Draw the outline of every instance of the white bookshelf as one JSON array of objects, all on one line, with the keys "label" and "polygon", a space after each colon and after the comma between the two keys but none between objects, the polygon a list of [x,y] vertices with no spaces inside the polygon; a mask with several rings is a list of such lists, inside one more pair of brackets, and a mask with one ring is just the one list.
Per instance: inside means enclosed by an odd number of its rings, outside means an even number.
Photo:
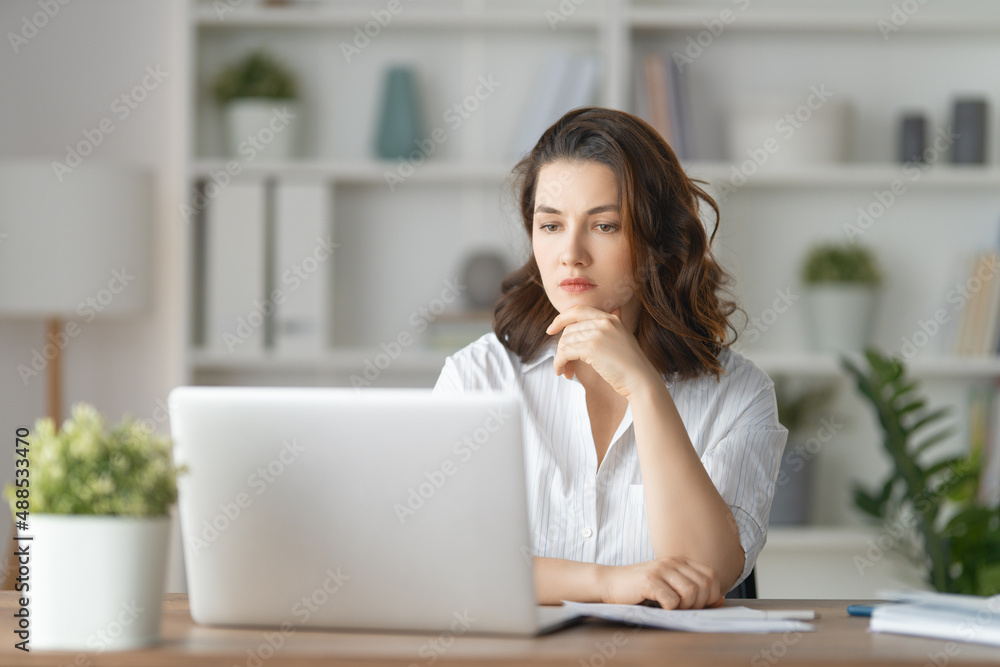
[{"label": "white bookshelf", "polygon": [[[265,46],[299,73],[305,96],[302,118],[306,139],[298,160],[242,164],[240,180],[321,182],[332,194],[331,230],[343,253],[335,257],[326,303],[336,314],[323,352],[310,355],[223,355],[189,346],[186,363],[189,382],[237,384],[344,384],[406,326],[406,316],[435,296],[445,278],[454,277],[466,252],[485,247],[501,250],[515,266],[525,259],[528,247],[504,197],[504,184],[515,161],[504,150],[526,105],[535,73],[546,55],[559,51],[599,52],[604,60],[598,104],[635,111],[632,66],[648,51],[675,53],[729,9],[734,18],[688,68],[695,158],[684,165],[689,174],[716,186],[730,177],[734,165],[725,143],[726,112],[741,94],[803,90],[821,82],[853,102],[857,119],[848,163],[761,169],[722,204],[722,224],[716,243],[721,261],[736,276],[739,302],[751,317],[767,309],[777,289],[798,288],[798,263],[812,242],[844,238],[843,226],[897,178],[906,181],[906,193],[861,239],[876,250],[888,274],[873,343],[891,351],[940,305],[965,253],[995,243],[1000,215],[1000,138],[994,121],[1000,104],[1000,69],[986,66],[1000,58],[1000,8],[973,0],[923,7],[885,40],[876,23],[891,14],[892,1],[823,0],[805,5],[773,0],[758,0],[742,11],[731,0],[590,0],[552,26],[545,12],[560,12],[560,1],[442,0],[405,6],[352,64],[338,50],[385,2],[311,2],[279,7],[243,6],[220,17],[211,6],[193,2],[189,14],[191,128],[185,177],[191,185],[225,168],[221,116],[206,93],[205,82],[225,64],[257,46]],[[465,95],[480,74],[491,73],[504,85],[393,193],[385,186],[384,172],[396,165],[373,160],[370,150],[383,68],[401,60],[417,67],[427,130],[441,124],[442,110]],[[979,93],[991,101],[988,164],[983,167],[954,166],[941,161],[908,180],[894,161],[898,115],[909,108],[926,112],[931,130],[947,123],[954,96]],[[831,527],[823,539],[837,539],[837,530],[859,530],[849,499],[851,482],[877,480],[886,469],[874,421],[856,397],[846,397],[853,421],[824,451],[815,492],[816,520]],[[742,352],[775,377],[845,379],[836,357],[807,352],[801,309],[796,306]],[[1000,358],[955,358],[942,333],[907,365],[936,402],[963,403],[968,386],[1000,380]],[[413,345],[378,377],[381,385],[431,386],[448,352]],[[802,529],[787,528],[772,536],[786,551]],[[821,539],[800,546],[818,552],[827,547]]]}]

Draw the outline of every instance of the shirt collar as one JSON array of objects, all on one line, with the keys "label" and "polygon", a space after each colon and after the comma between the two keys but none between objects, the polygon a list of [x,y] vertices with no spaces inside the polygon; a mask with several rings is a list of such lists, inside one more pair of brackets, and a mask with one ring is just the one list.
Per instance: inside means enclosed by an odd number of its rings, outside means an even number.
[{"label": "shirt collar", "polygon": [[553,337],[542,346],[532,361],[522,364],[522,369],[526,372],[531,370],[547,360],[551,361],[554,357],[558,341],[558,337]]}]

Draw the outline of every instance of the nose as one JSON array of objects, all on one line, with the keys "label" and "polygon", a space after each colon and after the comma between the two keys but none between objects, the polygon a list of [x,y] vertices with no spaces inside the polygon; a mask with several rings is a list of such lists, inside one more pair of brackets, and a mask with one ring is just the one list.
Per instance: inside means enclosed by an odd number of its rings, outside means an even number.
[{"label": "nose", "polygon": [[570,232],[563,236],[563,246],[560,253],[560,263],[567,266],[574,265],[580,265],[585,266],[590,263],[590,257],[586,247],[585,229],[584,231],[581,226],[577,226]]}]

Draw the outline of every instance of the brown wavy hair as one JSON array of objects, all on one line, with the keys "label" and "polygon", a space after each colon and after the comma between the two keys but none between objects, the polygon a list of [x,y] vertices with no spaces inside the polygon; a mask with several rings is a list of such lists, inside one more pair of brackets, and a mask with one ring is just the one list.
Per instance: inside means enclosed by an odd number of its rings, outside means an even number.
[{"label": "brown wavy hair", "polygon": [[[729,317],[739,309],[729,290],[733,280],[715,259],[710,248],[718,229],[719,211],[717,203],[685,173],[672,149],[650,125],[634,115],[613,109],[586,107],[569,112],[545,131],[533,149],[513,168],[511,184],[525,230],[532,237],[535,194],[540,168],[557,160],[598,162],[610,168],[618,184],[620,216],[630,251],[630,266],[640,310],[635,336],[648,359],[661,374],[687,379],[711,372],[717,379],[722,371],[719,353],[739,336]],[[493,328],[503,345],[526,361],[531,361],[550,337],[544,329],[558,314],[545,292],[534,255],[521,267],[505,277],[494,311]],[[701,203],[715,211],[715,226],[709,236],[699,214]]]}]

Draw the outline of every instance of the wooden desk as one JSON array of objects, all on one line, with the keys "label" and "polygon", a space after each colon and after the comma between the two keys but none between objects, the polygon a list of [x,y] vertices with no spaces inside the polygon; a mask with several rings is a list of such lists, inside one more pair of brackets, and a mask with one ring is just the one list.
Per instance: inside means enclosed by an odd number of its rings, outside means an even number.
[{"label": "wooden desk", "polygon": [[782,634],[696,634],[626,626],[590,620],[580,625],[540,638],[506,638],[461,636],[439,653],[432,648],[436,635],[340,632],[301,630],[284,636],[279,631],[201,627],[191,621],[186,595],[166,595],[162,625],[163,643],[155,648],[135,652],[92,654],[33,652],[29,655],[13,648],[14,592],[0,592],[2,622],[0,664],[75,665],[122,665],[145,667],[174,664],[253,667],[308,666],[337,663],[373,667],[390,664],[415,667],[480,663],[494,665],[566,665],[574,667],[613,667],[617,665],[671,665],[779,667],[802,665],[846,666],[885,665],[942,666],[1000,664],[1000,648],[867,632],[868,618],[848,617],[845,601],[762,600],[726,602],[757,608],[815,609],[819,615],[815,632]]}]

